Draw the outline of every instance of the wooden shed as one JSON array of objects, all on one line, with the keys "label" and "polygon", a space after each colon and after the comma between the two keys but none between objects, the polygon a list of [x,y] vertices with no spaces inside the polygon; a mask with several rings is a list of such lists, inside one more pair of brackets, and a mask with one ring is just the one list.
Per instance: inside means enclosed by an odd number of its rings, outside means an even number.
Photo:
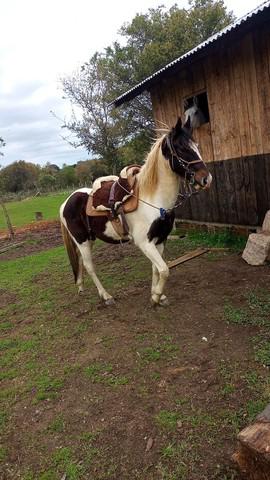
[{"label": "wooden shed", "polygon": [[157,126],[165,124],[172,127],[180,114],[183,118],[184,108],[195,96],[206,113],[206,122],[194,131],[194,136],[199,143],[203,159],[209,163],[209,168],[213,176],[213,186],[210,190],[192,198],[178,214],[182,218],[199,221],[254,226],[260,225],[266,212],[270,207],[270,2],[267,1],[251,12],[152,75],[116,99],[113,105],[118,106],[145,91],[150,91],[154,118]]}]

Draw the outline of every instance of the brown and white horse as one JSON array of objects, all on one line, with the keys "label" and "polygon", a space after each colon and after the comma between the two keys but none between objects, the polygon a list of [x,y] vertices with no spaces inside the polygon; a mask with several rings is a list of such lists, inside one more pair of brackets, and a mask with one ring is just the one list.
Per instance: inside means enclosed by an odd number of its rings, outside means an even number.
[{"label": "brown and white horse", "polygon": [[[173,226],[174,216],[174,206],[178,196],[181,179],[199,189],[209,188],[212,178],[205,164],[202,159],[197,146],[192,138],[189,121],[183,126],[180,118],[175,127],[159,138],[154,144],[143,166],[137,176],[139,191],[139,201],[138,208],[131,213],[126,214],[126,219],[129,229],[129,237],[133,241],[152,263],[152,277],[151,300],[153,304],[167,304],[167,299],[163,293],[165,284],[169,274],[169,269],[163,258],[164,243]],[[83,291],[83,266],[92,278],[98,290],[99,296],[108,305],[114,303],[112,296],[104,289],[95,272],[92,260],[92,251],[93,239],[98,238],[111,243],[119,243],[121,239],[107,217],[90,217],[86,215],[86,205],[89,197],[93,190],[89,188],[83,188],[73,192],[60,208],[60,216],[64,242],[67,250],[79,293]]]}]

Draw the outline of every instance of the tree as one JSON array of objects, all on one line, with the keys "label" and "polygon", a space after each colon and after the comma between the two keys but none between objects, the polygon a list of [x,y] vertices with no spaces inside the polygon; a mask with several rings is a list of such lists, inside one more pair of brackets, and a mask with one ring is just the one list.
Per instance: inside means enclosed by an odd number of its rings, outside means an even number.
[{"label": "tree", "polygon": [[63,88],[66,96],[74,105],[81,108],[81,118],[77,119],[74,112],[70,121],[63,126],[69,129],[77,138],[77,140],[69,142],[76,146],[84,146],[88,151],[93,153],[104,159],[111,170],[116,171],[118,166],[118,161],[117,150],[126,132],[121,121],[117,121],[118,112],[112,112],[108,105],[112,98],[111,94],[112,90],[108,87],[109,83],[109,78],[108,66],[103,54],[96,53],[91,59],[82,66],[80,71],[73,75],[62,80]]},{"label": "tree", "polygon": [[75,166],[70,166],[64,165],[63,167],[58,173],[56,178],[58,186],[62,188],[71,187],[76,186],[78,183],[75,173]]},{"label": "tree", "polygon": [[109,173],[106,165],[104,161],[100,160],[89,160],[85,161],[81,161],[77,163],[75,170],[75,174],[81,186],[90,186],[93,181],[97,178],[108,174]]},{"label": "tree", "polygon": [[1,170],[0,175],[2,187],[5,192],[13,192],[15,193],[20,191],[32,189],[36,187],[37,182],[40,170],[40,167],[31,163],[20,160],[9,165]]},{"label": "tree", "polygon": [[[0,137],[0,149],[6,145],[5,144],[5,143],[2,137]],[[3,156],[4,155],[2,151],[0,150],[0,156]]]},{"label": "tree", "polygon": [[51,190],[55,188],[57,180],[56,181],[56,177],[49,173],[46,173],[46,171],[43,171],[40,175],[38,181],[38,185],[44,190],[50,191]]},{"label": "tree", "polygon": [[81,68],[77,73],[72,76],[62,80],[63,89],[66,97],[74,105],[80,109],[81,115],[79,120],[74,113],[71,120],[62,125],[76,136],[75,144],[84,146],[89,151],[104,159],[110,171],[116,172],[127,159],[122,157],[128,152],[128,156],[135,157],[134,147],[138,148],[138,142],[133,141],[137,136],[141,139],[138,157],[143,157],[145,152],[148,148],[152,137],[153,123],[151,104],[148,94],[141,95],[118,109],[108,109],[108,103],[121,94],[154,72],[192,48],[225,26],[233,20],[233,14],[227,11],[223,0],[191,0],[189,9],[179,8],[176,4],[167,11],[164,6],[154,9],[150,9],[144,14],[137,14],[131,22],[123,25],[119,32],[124,42],[115,42],[102,53],[97,52]]}]

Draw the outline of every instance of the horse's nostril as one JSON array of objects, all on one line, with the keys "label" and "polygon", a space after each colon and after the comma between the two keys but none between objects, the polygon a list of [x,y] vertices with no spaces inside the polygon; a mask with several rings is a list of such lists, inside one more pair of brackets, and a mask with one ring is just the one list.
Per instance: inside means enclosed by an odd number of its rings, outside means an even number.
[{"label": "horse's nostril", "polygon": [[208,182],[208,177],[204,177],[202,180],[203,185],[206,186]]}]

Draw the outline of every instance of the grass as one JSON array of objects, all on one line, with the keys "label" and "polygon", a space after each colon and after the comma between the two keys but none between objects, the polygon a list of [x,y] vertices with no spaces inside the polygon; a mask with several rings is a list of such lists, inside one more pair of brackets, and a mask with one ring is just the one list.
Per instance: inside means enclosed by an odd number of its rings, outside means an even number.
[{"label": "grass", "polygon": [[94,383],[98,383],[110,386],[116,386],[125,385],[129,383],[129,379],[124,376],[114,374],[112,365],[99,363],[94,363],[87,367],[84,370],[87,377]]},{"label": "grass", "polygon": [[208,247],[229,248],[236,251],[241,250],[245,247],[246,241],[246,237],[239,236],[233,233],[229,230],[222,231],[215,233],[203,232],[194,230],[194,231],[191,230],[187,232],[186,236],[181,239],[181,244],[188,248],[193,247]]},{"label": "grass", "polygon": [[224,314],[225,320],[229,323],[242,325],[265,326],[270,326],[270,297],[269,292],[258,288],[246,293],[245,298],[246,302],[244,306],[240,308],[233,305],[227,300],[224,309]]},{"label": "grass", "polygon": [[[189,378],[170,379],[168,368],[179,368],[188,357],[200,353],[186,349],[182,339],[186,332],[171,325],[172,312],[146,310],[144,320],[138,319],[132,324],[122,317],[121,304],[111,311],[96,307],[97,294],[91,282],[86,279],[87,294],[77,298],[64,248],[59,247],[28,257],[1,263],[0,289],[11,294],[0,313],[3,338],[0,344],[3,371],[2,378],[0,425],[3,434],[8,436],[18,430],[18,442],[24,440],[21,465],[15,465],[22,480],[58,480],[65,476],[70,480],[82,480],[90,475],[97,480],[110,480],[121,477],[123,464],[129,477],[138,480],[161,478],[165,480],[186,480],[200,477],[200,464],[205,462],[203,453],[209,454],[209,447],[221,438],[234,439],[236,433],[263,409],[269,397],[269,388],[258,365],[246,373],[246,362],[237,366],[229,361],[217,360],[216,367],[219,384],[214,411],[210,410],[211,403],[203,404],[205,397],[213,395],[211,390],[204,395],[202,389],[191,381],[191,386],[196,392],[188,390]],[[108,266],[98,265],[98,273],[113,293],[131,283],[146,284],[151,274],[151,268],[143,257],[128,258],[123,255]],[[256,289],[246,294],[243,315],[234,315],[239,306],[229,303],[226,321],[246,326],[256,317],[256,327],[267,328],[268,305],[267,294]],[[138,429],[141,441],[148,432],[157,431],[152,451],[145,458],[156,458],[154,466],[129,465],[132,435],[137,436],[133,423],[138,419],[145,431]],[[264,362],[268,362],[267,336],[257,336],[253,350]],[[24,431],[15,423],[20,412],[29,416],[31,429]],[[182,240],[168,242],[167,248],[172,256],[182,248]],[[214,480],[234,479],[231,474],[221,470],[215,476],[208,474]],[[246,391],[249,399],[243,406],[241,394]],[[9,450],[3,452],[4,462],[9,462]],[[156,385],[165,378],[166,386]],[[193,245],[186,243],[184,248],[193,249]],[[126,441],[127,431],[129,436],[128,449]]]},{"label": "grass", "polygon": [[[35,221],[35,212],[39,211],[42,212],[44,220],[53,220],[58,218],[59,212],[59,208],[62,202],[68,197],[68,193],[60,193],[58,194],[52,194],[44,196],[33,197],[19,201],[10,202],[6,204],[6,207],[10,217],[12,225],[16,227],[20,227],[31,223]],[[6,223],[2,209],[0,207],[0,230],[2,229],[6,230]]]}]

